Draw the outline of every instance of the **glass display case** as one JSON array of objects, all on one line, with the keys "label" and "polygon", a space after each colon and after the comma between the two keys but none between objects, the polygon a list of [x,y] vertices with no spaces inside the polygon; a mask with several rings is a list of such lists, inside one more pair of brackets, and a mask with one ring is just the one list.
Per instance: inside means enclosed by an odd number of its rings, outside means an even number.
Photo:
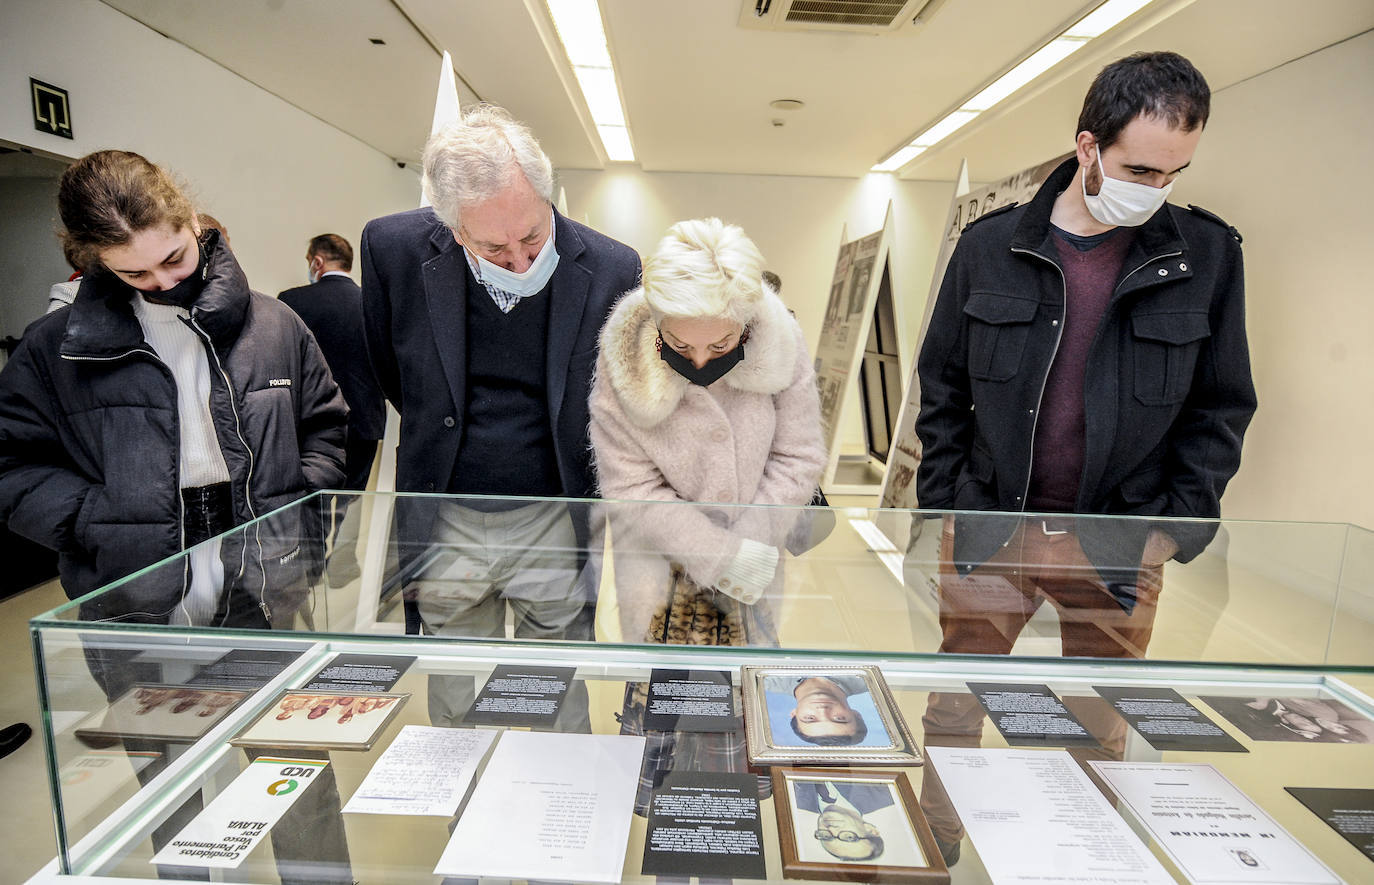
[{"label": "glass display case", "polygon": [[[958,754],[1011,747],[1070,756],[1171,882],[1198,879],[1196,862],[1148,822],[1092,762],[1207,764],[1251,803],[1330,881],[1370,881],[1374,860],[1286,788],[1374,789],[1374,629],[1374,534],[1351,525],[974,514],[365,494],[312,496],[31,621],[60,857],[34,880],[196,878],[235,882],[412,882],[451,878],[594,879],[571,861],[559,876],[540,872],[550,835],[517,814],[496,828],[516,872],[453,863],[448,848],[473,831],[474,803],[487,814],[510,769],[496,754],[517,732],[563,736],[547,755],[579,760],[577,736],[629,736],[634,780],[618,799],[596,799],[595,812],[629,817],[615,844],[595,846],[621,863],[612,879],[733,878],[1004,882],[1008,857],[964,787],[938,781]],[[745,667],[826,680],[871,666],[880,675],[865,737],[910,734],[916,758],[866,760],[804,735],[807,717],[744,707]],[[915,836],[929,828],[924,874],[902,858],[903,839],[888,835],[887,860],[846,858],[829,850],[864,841],[799,806],[794,779],[882,779],[897,771],[910,791],[891,790]],[[732,853],[699,838],[695,849],[666,850],[656,796],[686,775],[747,780],[758,832],[756,848],[735,849],[739,867],[701,860]],[[350,803],[389,795],[359,789],[370,773],[389,773],[399,793],[400,735],[439,740],[416,725],[495,733],[494,745],[471,752],[469,779],[425,815]],[[729,673],[729,703],[704,732],[665,725],[658,713],[705,708],[655,704],[681,674]],[[300,791],[280,817],[256,826],[246,792],[263,763],[292,771],[265,783],[268,794]],[[804,771],[756,760],[768,740],[817,749]],[[218,856],[205,827],[215,817],[244,831],[235,857]],[[740,569],[742,538],[777,550],[771,569]],[[417,755],[411,762],[429,779],[469,758],[455,750],[451,767]],[[715,837],[749,818],[716,810]],[[511,674],[552,674],[532,688]],[[864,810],[838,799],[835,807],[862,818]],[[1234,850],[1238,882],[1248,861]]]}]

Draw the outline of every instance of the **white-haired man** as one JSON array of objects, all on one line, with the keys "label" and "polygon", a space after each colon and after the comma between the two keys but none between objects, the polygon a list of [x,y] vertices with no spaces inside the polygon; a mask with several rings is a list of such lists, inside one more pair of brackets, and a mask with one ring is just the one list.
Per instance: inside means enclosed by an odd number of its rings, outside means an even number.
[{"label": "white-haired man", "polygon": [[[636,285],[641,265],[635,250],[560,215],[552,206],[552,165],[529,130],[501,108],[480,104],[430,138],[423,155],[423,182],[432,207],[374,219],[363,229],[361,253],[365,330],[369,353],[383,391],[402,415],[396,482],[397,491],[493,496],[590,497],[596,493],[590,458],[588,402],[599,332],[617,297]],[[574,590],[578,543],[566,507],[510,502],[439,503],[434,497],[398,500],[397,518],[403,570],[411,562],[419,604],[408,609],[408,629],[450,635],[502,635],[507,603],[514,612],[516,635],[545,638],[592,638],[590,603]],[[427,553],[422,571],[414,559]]]}]

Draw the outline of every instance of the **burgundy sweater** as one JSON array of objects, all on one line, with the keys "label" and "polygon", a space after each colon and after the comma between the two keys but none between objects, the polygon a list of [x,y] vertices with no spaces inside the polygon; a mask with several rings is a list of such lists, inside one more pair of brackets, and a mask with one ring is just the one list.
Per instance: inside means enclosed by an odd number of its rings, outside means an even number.
[{"label": "burgundy sweater", "polygon": [[1027,504],[1028,511],[1073,512],[1076,507],[1085,454],[1085,416],[1084,397],[1085,375],[1089,353],[1122,271],[1123,262],[1134,238],[1134,228],[1117,228],[1094,237],[1077,237],[1053,227],[1055,244],[1065,280],[1065,312],[1060,342],[1048,373],[1033,441],[1033,458]]}]

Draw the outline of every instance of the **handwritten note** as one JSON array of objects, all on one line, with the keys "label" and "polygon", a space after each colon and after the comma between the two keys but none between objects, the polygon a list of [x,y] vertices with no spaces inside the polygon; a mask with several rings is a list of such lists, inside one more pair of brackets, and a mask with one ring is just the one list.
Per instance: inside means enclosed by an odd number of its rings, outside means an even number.
[{"label": "handwritten note", "polygon": [[457,809],[470,784],[476,769],[498,732],[488,730],[447,728],[407,725],[382,755],[344,808],[345,813],[451,816]]}]

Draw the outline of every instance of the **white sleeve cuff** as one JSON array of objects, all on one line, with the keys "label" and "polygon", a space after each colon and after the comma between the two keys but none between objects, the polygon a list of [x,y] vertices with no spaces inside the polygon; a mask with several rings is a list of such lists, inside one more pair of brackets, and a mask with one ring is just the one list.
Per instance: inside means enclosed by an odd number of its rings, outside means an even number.
[{"label": "white sleeve cuff", "polygon": [[741,544],[738,554],[726,569],[717,585],[716,589],[746,604],[753,604],[760,598],[765,588],[772,582],[778,566],[779,554],[775,547],[746,539]]}]

